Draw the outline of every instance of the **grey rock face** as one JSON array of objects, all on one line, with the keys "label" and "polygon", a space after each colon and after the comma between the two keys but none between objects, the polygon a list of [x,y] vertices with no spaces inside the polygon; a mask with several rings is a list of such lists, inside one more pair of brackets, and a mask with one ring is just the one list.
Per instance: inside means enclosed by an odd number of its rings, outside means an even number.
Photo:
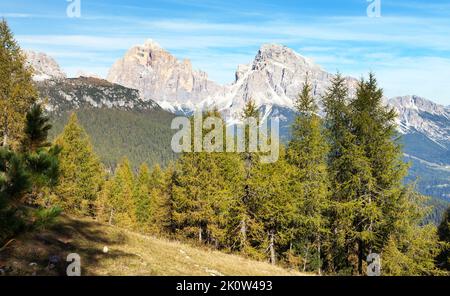
[{"label": "grey rock face", "polygon": [[51,57],[43,53],[31,51],[24,51],[27,58],[27,64],[33,68],[34,72],[33,79],[36,81],[41,81],[49,79],[62,79],[66,78],[66,74],[61,70],[57,62]]},{"label": "grey rock face", "polygon": [[190,60],[179,61],[172,55],[163,49],[155,42],[149,40],[142,45],[131,48],[122,59],[118,60],[112,67],[109,72],[107,78],[108,81],[139,90],[143,98],[156,100],[163,108],[173,111],[180,109],[194,109],[201,99],[206,97],[218,91],[221,87],[215,83],[209,80],[205,72],[193,70]]},{"label": "grey rock face", "polygon": [[405,134],[413,132],[417,132],[422,133],[431,139],[443,145],[447,145],[450,144],[450,108],[437,104],[427,99],[416,96],[403,96],[393,98],[388,101],[389,105],[393,106],[397,110],[398,118],[399,130]]}]

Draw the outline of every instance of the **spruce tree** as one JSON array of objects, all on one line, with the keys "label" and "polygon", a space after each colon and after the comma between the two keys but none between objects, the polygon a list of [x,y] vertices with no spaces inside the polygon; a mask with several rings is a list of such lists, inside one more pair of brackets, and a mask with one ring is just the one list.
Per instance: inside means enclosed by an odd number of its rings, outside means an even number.
[{"label": "spruce tree", "polygon": [[22,135],[25,122],[25,117],[30,108],[37,98],[37,94],[32,79],[32,69],[26,65],[26,59],[6,22],[3,18],[0,22],[0,110],[2,110],[0,117],[0,137],[1,135],[0,145],[4,147],[9,146],[16,148],[19,144]]},{"label": "spruce tree", "polygon": [[70,213],[82,215],[93,215],[94,211],[93,207],[98,193],[102,185],[104,177],[104,170],[99,160],[94,151],[88,136],[84,130],[79,124],[76,115],[72,114],[62,133],[57,138],[55,142],[61,148],[61,152],[59,156],[60,166],[60,184],[55,188],[54,193],[58,197],[58,202],[63,209]]}]

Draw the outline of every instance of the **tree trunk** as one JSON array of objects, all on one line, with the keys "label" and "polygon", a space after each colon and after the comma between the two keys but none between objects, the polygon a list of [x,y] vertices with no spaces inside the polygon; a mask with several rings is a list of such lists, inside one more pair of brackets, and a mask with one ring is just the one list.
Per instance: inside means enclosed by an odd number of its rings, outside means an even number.
[{"label": "tree trunk", "polygon": [[112,222],[114,210],[113,208],[110,213],[109,221],[109,225],[112,225]]},{"label": "tree trunk", "polygon": [[199,227],[198,237],[200,244],[202,241],[202,227]]},{"label": "tree trunk", "polygon": [[320,236],[319,234],[317,238],[318,242],[317,248],[318,256],[318,274],[321,275],[321,243]]},{"label": "tree trunk", "polygon": [[241,249],[245,248],[247,239],[247,232],[246,217],[244,216],[241,221],[240,233],[241,239],[240,243],[241,247]]},{"label": "tree trunk", "polygon": [[274,232],[272,229],[269,234],[269,238],[270,244],[269,242],[270,259],[270,263],[273,265],[275,265],[276,261],[276,258],[274,244]]},{"label": "tree trunk", "polygon": [[363,270],[362,266],[363,262],[363,242],[360,238],[358,241],[358,273],[359,275],[363,275]]},{"label": "tree trunk", "polygon": [[309,253],[309,245],[306,249],[305,257],[303,261],[304,261],[303,268],[303,272],[307,271],[306,270],[306,267],[308,259]]},{"label": "tree trunk", "polygon": [[7,146],[8,140],[8,135],[6,130],[5,130],[3,135],[2,146],[5,147]]}]

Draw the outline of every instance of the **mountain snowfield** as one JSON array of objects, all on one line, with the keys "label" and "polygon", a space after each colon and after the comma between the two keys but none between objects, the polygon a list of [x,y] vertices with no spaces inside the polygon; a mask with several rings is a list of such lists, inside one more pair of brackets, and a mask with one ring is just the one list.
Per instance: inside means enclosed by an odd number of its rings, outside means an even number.
[{"label": "mountain snowfield", "polygon": [[[293,103],[301,89],[307,76],[312,85],[314,96],[319,99],[329,85],[334,75],[329,73],[309,59],[282,45],[272,44],[262,45],[252,62],[246,65],[238,65],[235,77],[235,81],[228,85],[221,85],[210,80],[205,72],[193,69],[191,62],[187,60],[180,61],[154,41],[148,39],[144,44],[135,46],[126,52],[125,56],[114,63],[109,72],[106,80],[84,80],[83,84],[95,81],[97,85],[108,84],[137,90],[139,95],[134,94],[131,100],[138,102],[139,107],[149,101],[149,108],[156,108],[155,102],[165,110],[178,114],[191,114],[195,109],[216,108],[230,121],[236,121],[243,107],[248,100],[254,100],[265,117],[271,116],[280,118],[280,133],[285,140],[289,138],[289,128],[294,117]],[[403,136],[405,159],[412,162],[410,180],[418,179],[419,189],[426,194],[450,201],[450,107],[446,107],[417,96],[402,96],[386,100],[388,104],[398,111],[398,129]],[[64,79],[64,75],[55,61],[44,54],[29,54],[30,62],[37,70],[36,80],[42,85],[44,79],[55,81]],[[118,101],[126,101],[131,104],[130,100],[122,100],[110,93],[103,93],[100,105],[106,107],[119,106]],[[50,96],[57,98],[52,102],[70,101],[76,95],[74,91]],[[351,95],[355,93],[357,78],[345,77]],[[92,102],[93,97],[81,99],[98,108],[98,103]],[[112,101],[108,104],[108,95]]]}]

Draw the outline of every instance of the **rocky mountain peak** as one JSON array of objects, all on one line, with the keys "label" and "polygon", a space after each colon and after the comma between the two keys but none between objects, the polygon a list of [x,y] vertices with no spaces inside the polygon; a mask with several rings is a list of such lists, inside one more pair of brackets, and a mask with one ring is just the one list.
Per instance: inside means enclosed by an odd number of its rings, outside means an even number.
[{"label": "rocky mountain peak", "polygon": [[190,61],[186,60],[180,61],[174,56],[162,48],[155,42],[151,40],[147,40],[143,45],[136,46],[130,49],[123,58],[119,59],[112,67],[108,73],[107,80],[121,85],[139,90],[143,98],[153,99],[158,101],[162,106],[172,111],[175,109],[188,109],[192,108],[202,99],[218,91],[222,87],[209,80],[205,72],[194,70]]},{"label": "rocky mountain peak", "polygon": [[144,42],[143,47],[150,49],[162,49],[162,48],[159,43],[158,43],[152,39],[148,39]]},{"label": "rocky mountain peak", "polygon": [[450,112],[450,108],[435,103],[427,99],[418,96],[412,95],[408,96],[404,96],[392,98],[389,103],[400,111],[404,112],[406,111],[415,112],[413,111],[420,112],[426,112],[431,114],[447,116]]},{"label": "rocky mountain peak", "polygon": [[389,104],[395,108],[398,114],[398,122],[399,130],[403,133],[419,132],[425,135],[437,143],[447,145],[450,141],[450,109],[426,99],[415,95],[406,96],[396,97],[389,100]]},{"label": "rocky mountain peak", "polygon": [[265,66],[266,63],[278,63],[284,65],[289,65],[294,61],[298,65],[307,68],[313,68],[317,70],[321,70],[322,69],[311,60],[297,53],[293,50],[285,46],[277,44],[263,44],[260,48],[255,58],[253,65],[255,69],[257,69],[262,66]]},{"label": "rocky mountain peak", "polygon": [[44,53],[31,51],[24,51],[27,59],[27,64],[34,69],[34,73],[33,78],[36,81],[41,81],[49,79],[62,79],[66,78],[66,74],[62,71],[59,65],[53,58],[49,56]]},{"label": "rocky mountain peak", "polygon": [[[213,105],[232,117],[236,117],[240,112],[247,101],[251,99],[259,106],[268,112],[274,106],[286,108],[292,108],[296,99],[308,77],[313,89],[313,95],[317,98],[327,90],[334,75],[327,72],[311,60],[302,56],[286,46],[275,44],[264,44],[259,49],[253,61],[247,65],[239,65],[235,75],[235,82],[227,88],[225,92],[221,93],[217,93],[212,97],[205,100],[203,106],[209,106]],[[357,82],[354,78],[347,78],[347,84],[352,94],[356,86]]]}]

